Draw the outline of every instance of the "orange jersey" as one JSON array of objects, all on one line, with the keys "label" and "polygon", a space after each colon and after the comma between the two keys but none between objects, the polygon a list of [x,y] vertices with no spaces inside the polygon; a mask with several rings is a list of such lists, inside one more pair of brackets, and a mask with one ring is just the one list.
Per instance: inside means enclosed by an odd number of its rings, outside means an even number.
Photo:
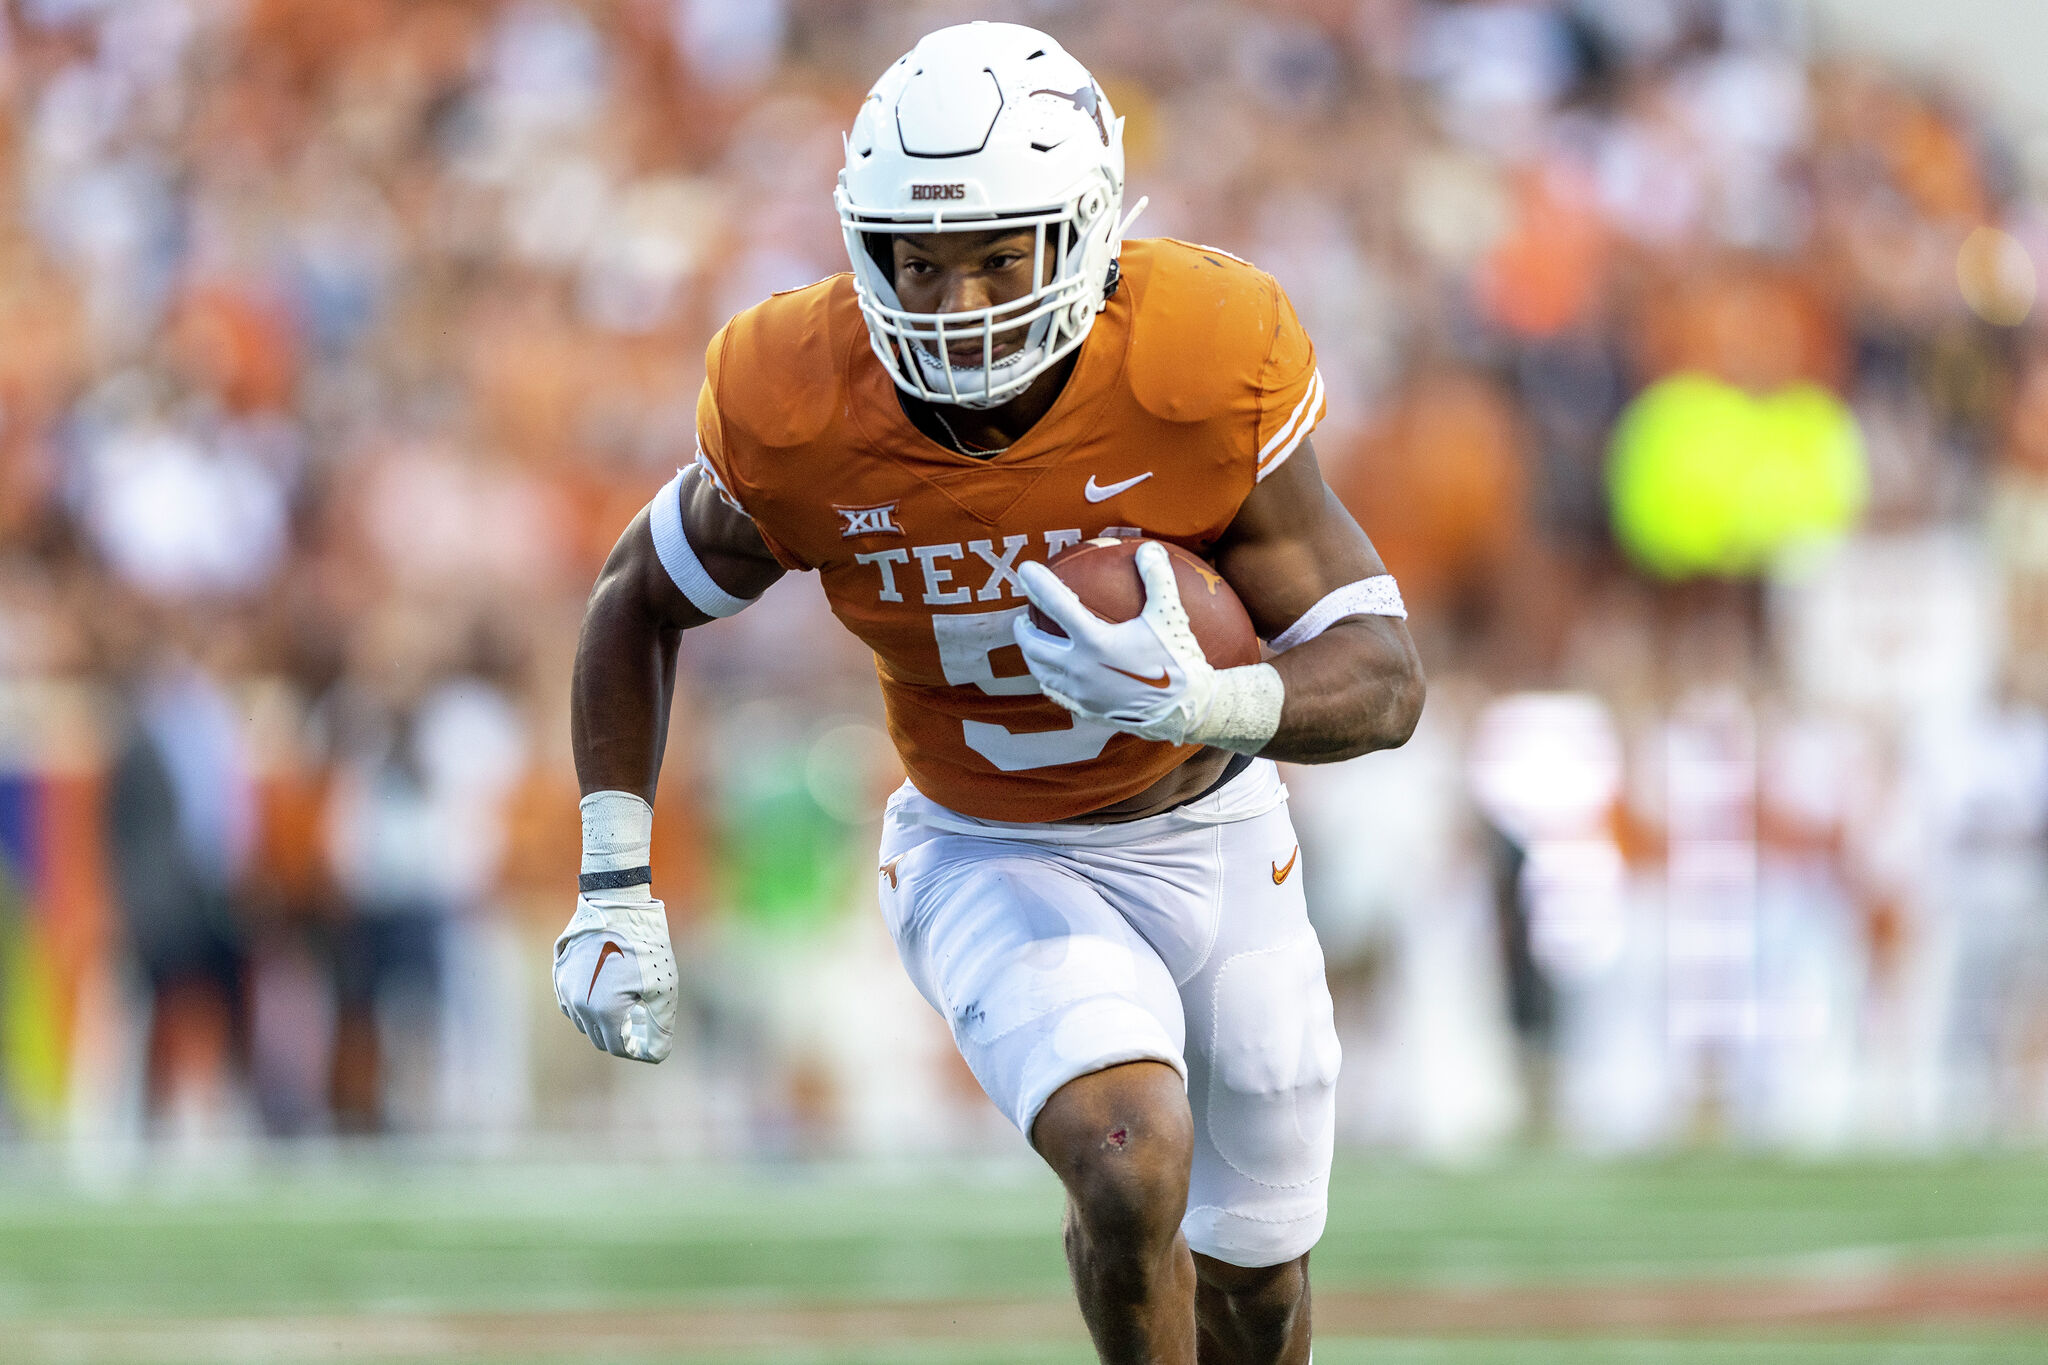
[{"label": "orange jersey", "polygon": [[1107,531],[1137,532],[1205,554],[1231,523],[1255,483],[1291,455],[1324,408],[1312,347],[1283,291],[1270,276],[1224,253],[1165,239],[1124,243],[1121,285],[1081,346],[1077,364],[1051,411],[1003,454],[976,459],[934,443],[911,423],[871,345],[848,275],[777,295],[734,318],[711,342],[697,420],[702,458],[729,499],[750,517],[784,567],[818,572],[834,614],[874,651],[892,736],[912,783],[930,799],[973,817],[1009,821],[1061,821],[1140,793],[1196,752],[1080,721],[1041,695],[1012,639],[1012,621],[1027,608],[1015,567]]}]

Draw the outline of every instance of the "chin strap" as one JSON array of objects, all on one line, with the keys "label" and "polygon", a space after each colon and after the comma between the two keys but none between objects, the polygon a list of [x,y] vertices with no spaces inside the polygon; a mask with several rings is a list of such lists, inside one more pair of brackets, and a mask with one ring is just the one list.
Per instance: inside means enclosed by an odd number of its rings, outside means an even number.
[{"label": "chin strap", "polygon": [[[1105,308],[1120,288],[1121,280],[1120,258],[1113,256],[1107,270],[1101,304],[1097,308],[1098,313]],[[1149,196],[1142,196],[1119,224],[1111,246],[1119,251],[1129,228],[1149,204]]]},{"label": "chin strap", "polygon": [[1142,196],[1125,216],[1117,229],[1116,240],[1120,244],[1127,234],[1130,227],[1149,204],[1149,196]]}]

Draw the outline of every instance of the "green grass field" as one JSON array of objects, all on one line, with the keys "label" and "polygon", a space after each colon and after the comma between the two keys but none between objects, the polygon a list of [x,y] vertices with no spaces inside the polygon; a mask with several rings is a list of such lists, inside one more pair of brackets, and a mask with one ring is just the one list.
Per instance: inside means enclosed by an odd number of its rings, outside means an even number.
[{"label": "green grass field", "polygon": [[[615,1166],[524,1161],[458,1163],[385,1151],[132,1180],[129,1192],[89,1197],[25,1156],[0,1172],[0,1360],[215,1365],[230,1361],[695,1362],[1083,1365],[1092,1360],[1070,1305],[1057,1243],[1058,1188],[1030,1166],[908,1168]],[[1723,1157],[1609,1165],[1530,1158],[1463,1173],[1353,1160],[1340,1167],[1329,1232],[1316,1254],[1319,1365],[1620,1365],[1885,1365],[2048,1360],[2048,1159],[2003,1157],[1918,1163],[1799,1164]]]}]

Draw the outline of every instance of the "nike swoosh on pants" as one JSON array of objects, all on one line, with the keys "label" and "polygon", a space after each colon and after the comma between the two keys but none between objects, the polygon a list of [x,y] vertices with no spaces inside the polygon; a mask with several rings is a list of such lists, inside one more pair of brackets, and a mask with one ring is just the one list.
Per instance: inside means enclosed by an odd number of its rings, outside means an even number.
[{"label": "nike swoosh on pants", "polygon": [[1272,864],[1272,878],[1275,886],[1283,884],[1292,871],[1298,858],[1299,850],[1298,844],[1284,867],[1276,863]]}]

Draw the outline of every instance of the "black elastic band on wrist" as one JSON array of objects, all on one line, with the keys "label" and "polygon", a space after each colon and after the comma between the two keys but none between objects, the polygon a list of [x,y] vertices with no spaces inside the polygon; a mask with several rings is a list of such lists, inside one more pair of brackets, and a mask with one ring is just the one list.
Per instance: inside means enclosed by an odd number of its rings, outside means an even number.
[{"label": "black elastic band on wrist", "polygon": [[585,893],[622,889],[640,885],[651,885],[651,866],[644,865],[637,867],[579,874],[579,893]]}]

